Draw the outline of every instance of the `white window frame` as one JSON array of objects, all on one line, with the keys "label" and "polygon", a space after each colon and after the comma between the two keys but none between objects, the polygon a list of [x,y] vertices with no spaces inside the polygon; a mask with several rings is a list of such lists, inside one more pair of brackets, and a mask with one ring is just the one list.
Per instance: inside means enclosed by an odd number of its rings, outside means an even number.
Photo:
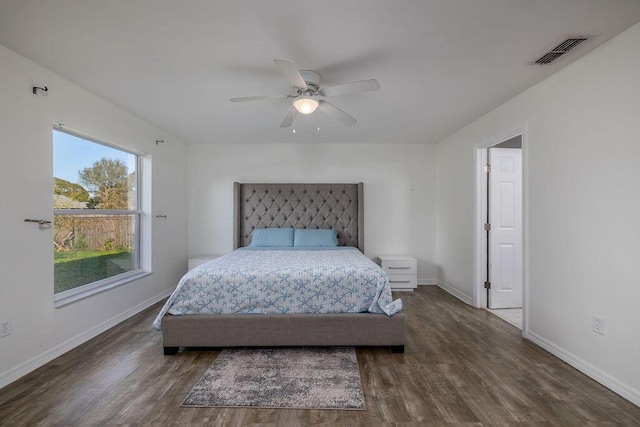
[{"label": "white window frame", "polygon": [[150,274],[151,273],[142,267],[143,252],[141,248],[142,246],[143,215],[142,184],[143,155],[117,145],[109,143],[76,130],[67,127],[61,124],[54,123],[53,129],[90,142],[112,148],[136,156],[136,210],[83,209],[54,209],[54,217],[58,215],[98,215],[102,214],[111,215],[135,215],[134,258],[134,268],[130,271],[83,285],[58,293],[54,293],[54,307],[58,308],[107,290],[133,281]]}]

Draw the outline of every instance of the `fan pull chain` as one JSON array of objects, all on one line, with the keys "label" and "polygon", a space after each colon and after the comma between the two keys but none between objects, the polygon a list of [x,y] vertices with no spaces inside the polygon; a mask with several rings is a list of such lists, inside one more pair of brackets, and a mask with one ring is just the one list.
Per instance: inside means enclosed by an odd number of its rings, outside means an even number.
[{"label": "fan pull chain", "polygon": [[292,133],[295,134],[296,132],[296,120],[297,112],[295,111],[294,110],[293,127]]}]

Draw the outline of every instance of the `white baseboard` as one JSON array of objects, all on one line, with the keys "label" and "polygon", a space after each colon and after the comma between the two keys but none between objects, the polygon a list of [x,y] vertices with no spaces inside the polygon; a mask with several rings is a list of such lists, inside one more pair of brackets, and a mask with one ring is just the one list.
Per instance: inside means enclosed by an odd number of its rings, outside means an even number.
[{"label": "white baseboard", "polygon": [[437,286],[449,293],[463,302],[474,307],[473,298],[468,296],[451,286],[442,281],[438,281]]},{"label": "white baseboard", "polygon": [[156,303],[169,296],[174,289],[169,289],[119,314],[84,332],[32,358],[5,372],[0,375],[0,388],[4,387],[45,364],[93,338]]},{"label": "white baseboard", "polygon": [[437,280],[435,279],[426,279],[424,278],[420,279],[421,278],[417,279],[417,285],[420,286],[426,285],[428,286],[432,286],[437,285]]},{"label": "white baseboard", "polygon": [[599,383],[628,400],[637,406],[640,406],[640,391],[636,390],[585,361],[533,332],[529,330],[527,336],[528,339],[581,372],[590,377]]}]

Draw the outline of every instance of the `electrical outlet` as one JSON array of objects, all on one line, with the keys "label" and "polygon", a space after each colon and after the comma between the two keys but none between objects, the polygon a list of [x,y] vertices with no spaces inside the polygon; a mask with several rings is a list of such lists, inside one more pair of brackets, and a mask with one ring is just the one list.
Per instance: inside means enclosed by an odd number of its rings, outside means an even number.
[{"label": "electrical outlet", "polygon": [[0,337],[3,337],[11,334],[10,322],[8,321],[0,321]]},{"label": "electrical outlet", "polygon": [[593,319],[593,331],[602,335],[605,335],[605,319],[602,317],[598,316],[594,316]]}]

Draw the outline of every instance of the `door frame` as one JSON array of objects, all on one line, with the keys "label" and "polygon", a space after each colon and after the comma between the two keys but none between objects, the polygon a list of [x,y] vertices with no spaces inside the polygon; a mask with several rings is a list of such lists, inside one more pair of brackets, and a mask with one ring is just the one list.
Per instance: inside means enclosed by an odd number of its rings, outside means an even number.
[{"label": "door frame", "polygon": [[486,292],[484,285],[486,278],[487,254],[487,239],[484,227],[486,220],[486,207],[488,192],[486,174],[483,169],[487,163],[487,149],[520,135],[522,139],[522,237],[523,245],[522,249],[523,265],[522,279],[523,289],[523,301],[522,336],[526,338],[528,331],[528,315],[529,287],[527,275],[528,269],[528,229],[526,188],[527,184],[527,122],[502,132],[495,136],[475,145],[475,172],[474,177],[475,181],[474,208],[474,246],[473,299],[475,308],[487,308]]}]

